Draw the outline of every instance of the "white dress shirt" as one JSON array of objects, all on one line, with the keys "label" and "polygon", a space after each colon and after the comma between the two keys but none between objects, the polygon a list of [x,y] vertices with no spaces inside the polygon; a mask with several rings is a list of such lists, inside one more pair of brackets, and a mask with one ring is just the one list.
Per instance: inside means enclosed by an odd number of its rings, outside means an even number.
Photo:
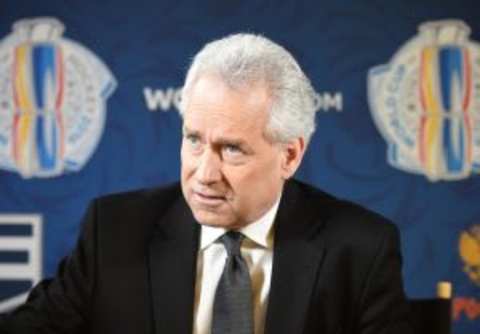
[{"label": "white dress shirt", "polygon": [[[263,334],[271,280],[273,253],[273,223],[279,204],[279,199],[271,209],[259,219],[238,231],[246,236],[241,246],[241,253],[248,266],[251,280],[253,299],[255,334]],[[222,274],[227,256],[226,250],[222,243],[218,240],[227,230],[223,228],[218,228],[201,225],[200,247],[198,252],[195,294],[194,315],[193,334],[211,334],[212,313],[216,288]]]}]

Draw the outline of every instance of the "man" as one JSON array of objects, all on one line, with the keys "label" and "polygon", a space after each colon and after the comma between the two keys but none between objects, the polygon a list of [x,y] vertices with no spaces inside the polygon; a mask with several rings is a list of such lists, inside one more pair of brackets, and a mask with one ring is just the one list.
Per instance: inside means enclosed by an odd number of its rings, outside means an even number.
[{"label": "man", "polygon": [[291,179],[299,165],[314,129],[313,89],[293,57],[284,49],[263,37],[239,33],[208,44],[196,56],[186,78],[181,109],[183,127],[181,183],[158,189],[109,196],[95,200],[86,215],[84,228],[74,252],[61,265],[56,277],[37,286],[26,303],[10,315],[5,324],[11,333],[164,333],[187,334],[228,333],[272,334],[317,333],[408,334],[407,309],[401,279],[401,260],[397,229],[383,218],[353,204],[336,199],[316,189]]}]

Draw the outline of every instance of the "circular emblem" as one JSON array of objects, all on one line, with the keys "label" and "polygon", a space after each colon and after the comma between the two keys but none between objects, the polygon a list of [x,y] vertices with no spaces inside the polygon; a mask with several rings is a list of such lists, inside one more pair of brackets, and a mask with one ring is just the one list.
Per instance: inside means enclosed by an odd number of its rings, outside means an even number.
[{"label": "circular emblem", "polygon": [[389,64],[372,68],[369,73],[368,84],[369,101],[373,117],[378,128],[388,144],[387,160],[394,167],[410,172],[424,174],[430,181],[443,180],[458,180],[480,171],[480,46],[469,40],[470,29],[464,22],[452,20],[423,23],[419,28],[419,34],[408,41],[393,57]]},{"label": "circular emblem", "polygon": [[63,37],[64,25],[54,18],[36,18],[18,21],[13,26],[13,32],[0,41],[0,168],[20,173],[24,178],[57,176],[67,172],[80,170],[88,160],[95,149],[104,129],[106,100],[116,88],[116,82],[109,70],[94,54],[79,44]]}]

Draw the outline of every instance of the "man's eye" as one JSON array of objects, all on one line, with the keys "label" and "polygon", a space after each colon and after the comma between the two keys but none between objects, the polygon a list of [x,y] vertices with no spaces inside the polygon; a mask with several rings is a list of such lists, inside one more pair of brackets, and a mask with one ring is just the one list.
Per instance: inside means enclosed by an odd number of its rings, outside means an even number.
[{"label": "man's eye", "polygon": [[198,143],[199,140],[197,136],[193,135],[187,135],[186,138],[189,143],[194,144]]},{"label": "man's eye", "polygon": [[224,147],[224,151],[229,154],[241,154],[242,152],[242,151],[238,146],[234,145],[225,145]]},{"label": "man's eye", "polygon": [[198,148],[200,145],[200,138],[196,135],[186,135],[185,139],[192,148]]}]

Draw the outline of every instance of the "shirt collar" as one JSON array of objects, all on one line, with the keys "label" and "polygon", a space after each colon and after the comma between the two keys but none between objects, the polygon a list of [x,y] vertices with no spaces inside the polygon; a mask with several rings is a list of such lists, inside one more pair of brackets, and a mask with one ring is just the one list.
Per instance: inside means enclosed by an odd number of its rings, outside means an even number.
[{"label": "shirt collar", "polygon": [[[261,217],[257,220],[247,225],[238,231],[260,246],[270,249],[273,249],[273,231],[272,227],[279,205],[280,197],[271,208]],[[208,247],[224,234],[227,232],[227,229],[218,227],[214,227],[205,225],[201,225],[201,232],[200,249],[203,250]]]}]

